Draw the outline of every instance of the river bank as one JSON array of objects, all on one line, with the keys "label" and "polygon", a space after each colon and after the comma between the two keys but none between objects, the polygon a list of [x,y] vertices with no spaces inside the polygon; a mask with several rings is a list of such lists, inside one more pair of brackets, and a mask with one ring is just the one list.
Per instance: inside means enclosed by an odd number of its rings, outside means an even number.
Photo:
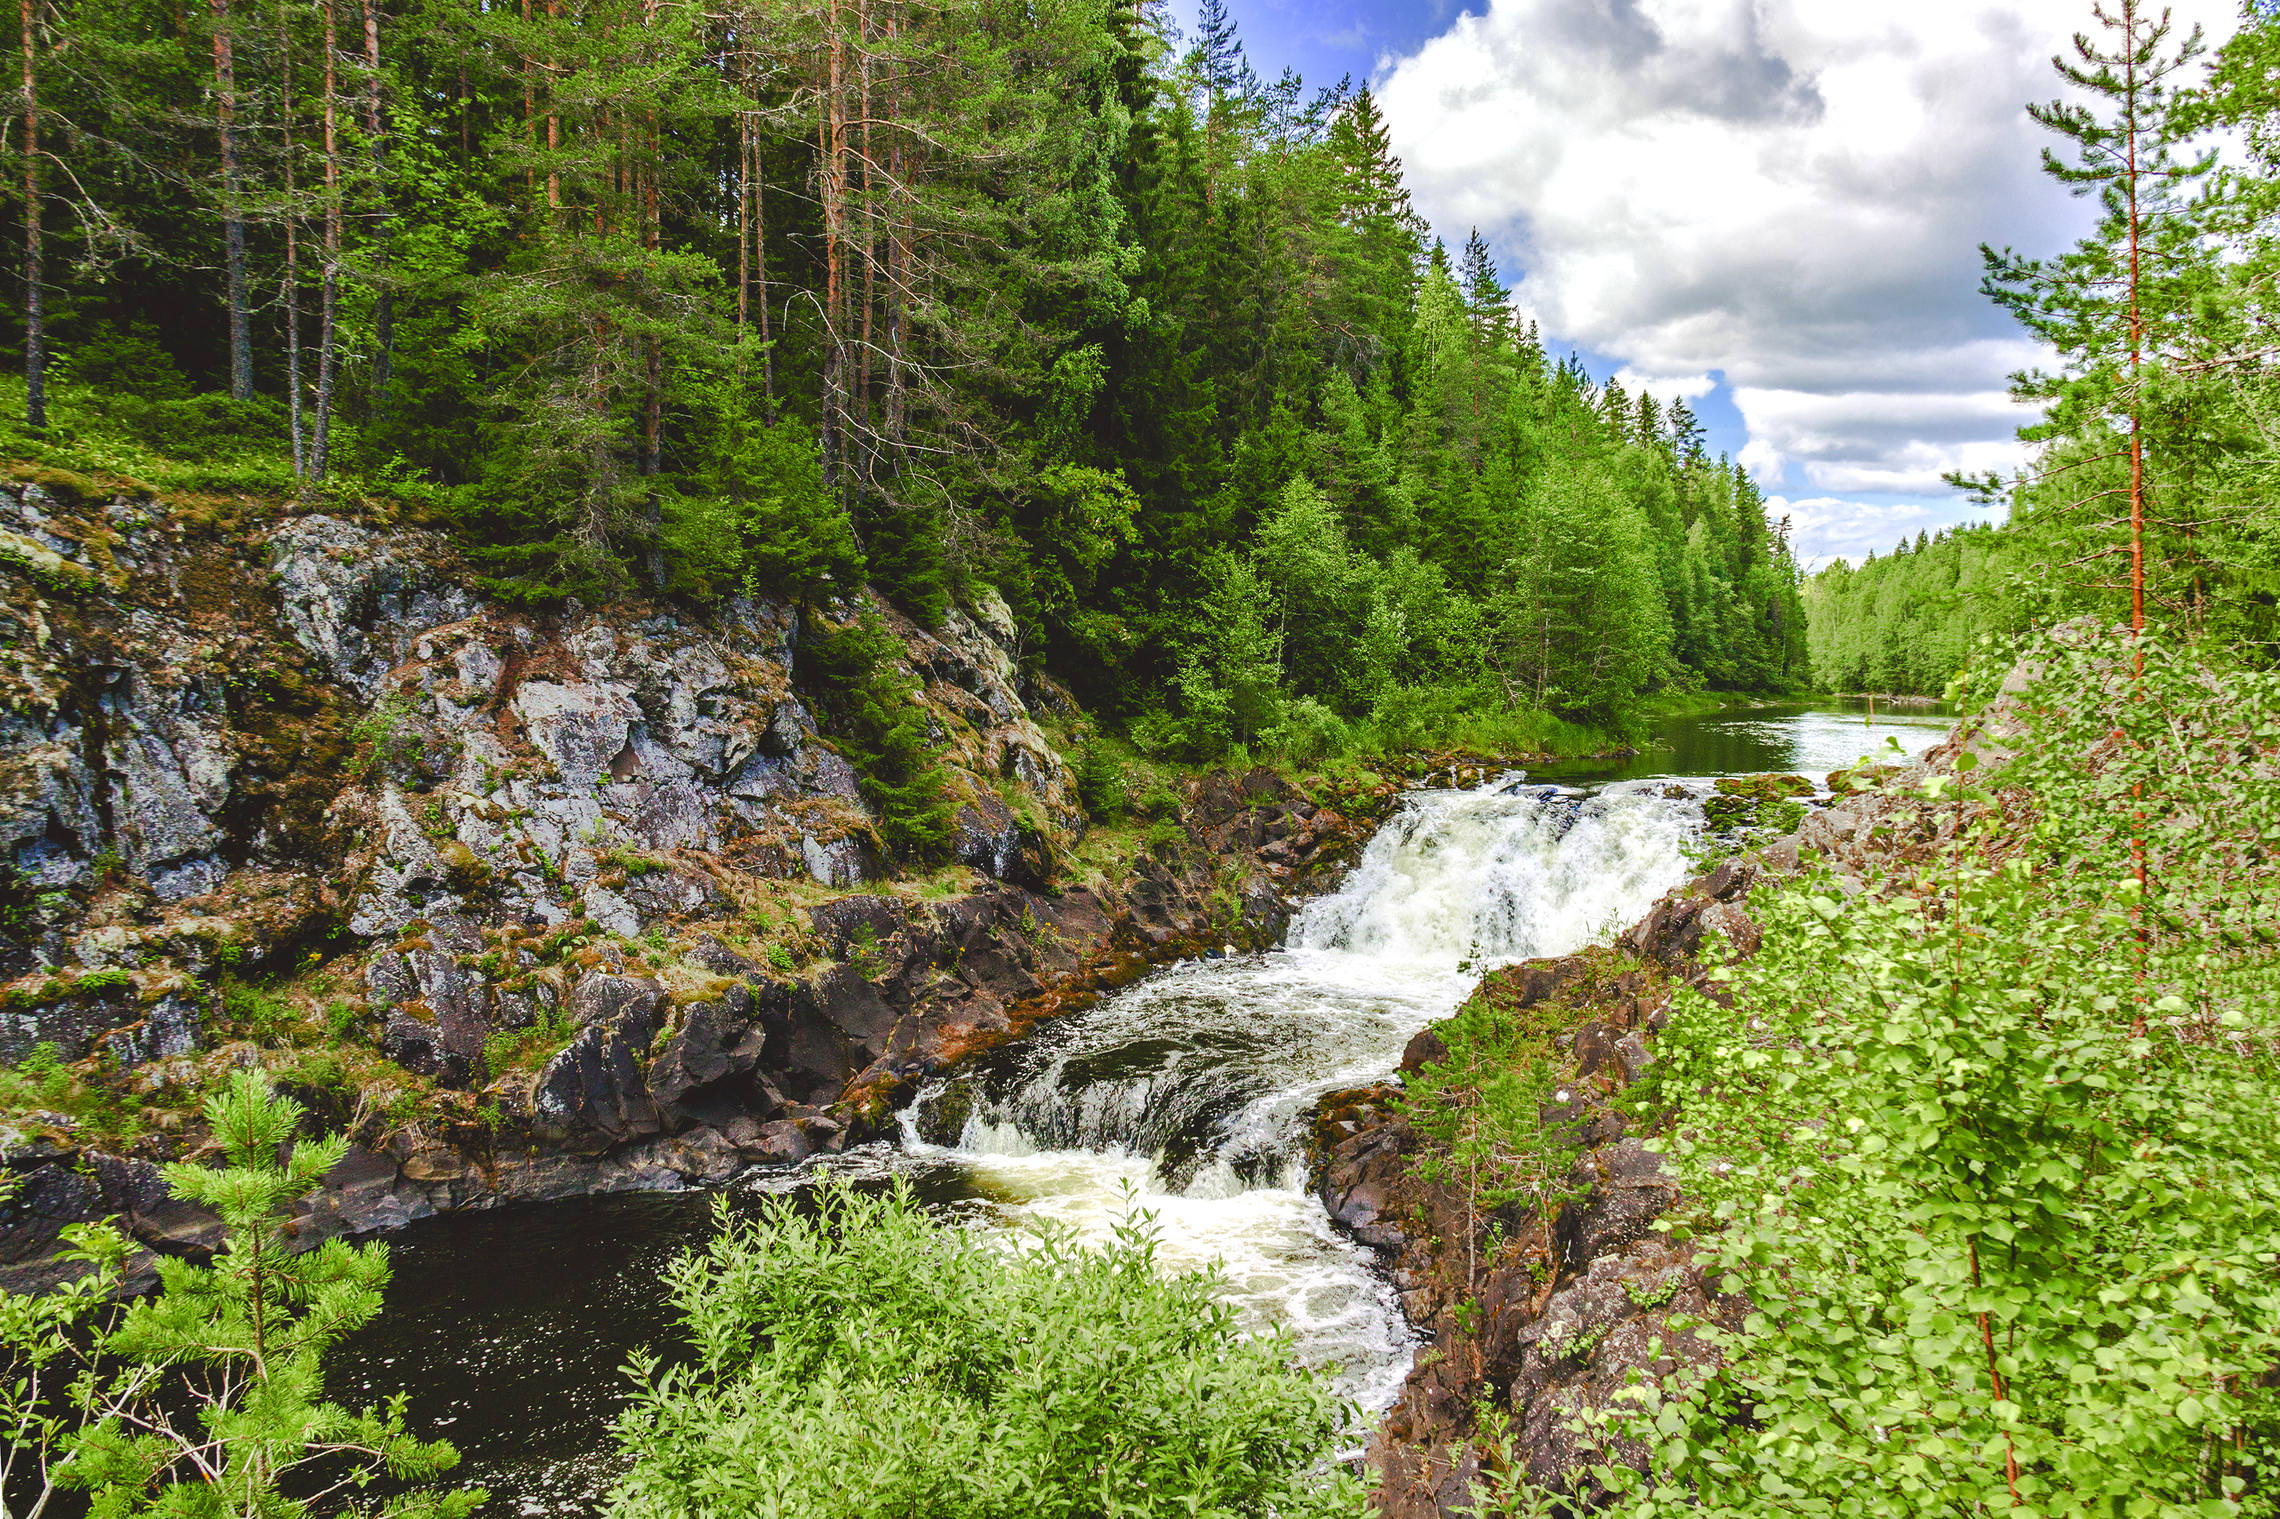
[{"label": "river bank", "polygon": [[[1553,1493],[1591,1493],[1590,1468],[1609,1461],[1644,1469],[1645,1447],[1590,1433],[1626,1388],[1701,1372],[1719,1364],[1712,1334],[1739,1331],[1752,1306],[1704,1274],[1697,1247],[1654,1227],[1685,1200],[1665,1162],[1642,1142],[1655,1134],[1622,1097],[1655,1063],[1655,1041],[1681,988],[1718,997],[1707,966],[1756,954],[1763,934],[1748,905],[1754,886],[1822,865],[1850,892],[1905,861],[1921,860],[1954,832],[1957,814],[1929,809],[1919,792],[1928,776],[1950,776],[1967,740],[1954,734],[1914,763],[1830,773],[1791,833],[1759,839],[1668,894],[1610,944],[1506,966],[1473,985],[1455,1019],[1420,1032],[1405,1050],[1396,1079],[1327,1095],[1313,1116],[1313,1178],[1332,1217],[1381,1254],[1410,1320],[1428,1341],[1369,1445],[1376,1511],[1390,1519],[1471,1513],[1478,1489],[1516,1480]],[[1437,1103],[1478,1104],[1483,1082],[1538,1049],[1555,1072],[1545,1106],[1526,1126],[1557,1134],[1571,1158],[1548,1217],[1517,1206],[1482,1207],[1478,1179],[1431,1128]],[[1479,1028],[1498,1028],[1506,1040],[1480,1065]],[[1732,791],[1776,797],[1793,788],[1737,785]]]}]

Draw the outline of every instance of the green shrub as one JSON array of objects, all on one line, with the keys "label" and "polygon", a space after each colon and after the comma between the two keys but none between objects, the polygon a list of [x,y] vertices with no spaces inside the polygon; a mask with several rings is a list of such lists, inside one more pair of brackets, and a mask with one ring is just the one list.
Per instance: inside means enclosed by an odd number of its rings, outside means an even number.
[{"label": "green shrub", "polygon": [[1128,807],[1127,786],[1122,766],[1117,763],[1100,740],[1096,739],[1080,751],[1076,767],[1075,782],[1079,801],[1088,817],[1097,822],[1112,825],[1122,820]]},{"label": "green shrub", "polygon": [[723,399],[735,410],[725,427],[734,440],[720,455],[717,467],[695,492],[666,497],[661,535],[671,589],[708,597],[737,591],[809,598],[862,585],[865,565],[846,507],[825,483],[814,431],[794,417],[763,426],[740,415],[748,394],[739,386]]},{"label": "green shrub", "polygon": [[[2280,994],[2279,774],[2280,676],[2206,664],[2202,652],[2120,635],[2073,646],[2055,638],[2026,649],[2043,674],[2014,707],[2013,758],[1984,785],[1970,751],[1916,793],[1908,835],[1936,842],[1889,878],[1847,897],[1826,874],[1759,889],[1750,902],[1764,939],[1753,959],[1716,970],[1716,996],[1682,992],[1639,1103],[1670,1126],[1664,1148],[1692,1206],[1683,1225],[1712,1234],[1698,1260],[1764,1311],[1726,1342],[1723,1370],[1636,1391],[1619,1422],[1662,1452],[1646,1479],[1614,1473],[1638,1514],[1758,1515],[1775,1492],[1783,1512],[1825,1514],[2269,1515],[2280,1456],[2280,1108],[2273,1103]],[[2009,660],[1973,672],[1973,689],[1995,691]]]},{"label": "green shrub", "polygon": [[1169,785],[1159,781],[1153,785],[1138,799],[1138,809],[1143,815],[1156,820],[1170,819],[1176,816],[1182,804],[1182,799],[1179,793]]},{"label": "green shrub", "polygon": [[756,1222],[738,1223],[720,1206],[721,1231],[706,1249],[681,1256],[664,1275],[691,1354],[636,1357],[634,1396],[617,1432],[631,1465],[611,1501],[626,1519],[698,1514],[761,1514],[842,1519],[1088,1514],[1257,1516],[1296,1519],[1360,1513],[1359,1487],[1329,1456],[1351,1416],[1316,1373],[1295,1369],[1279,1334],[1246,1335],[1207,1274],[1163,1275],[1149,1227],[1128,1222],[1104,1250],[1083,1249],[1065,1232],[1043,1232],[1015,1249],[929,1218],[902,1183],[891,1194],[868,1198],[841,1184],[824,1189],[813,1208],[769,1198]]},{"label": "green shrub", "polygon": [[350,728],[350,738],[359,747],[354,770],[368,785],[405,769],[419,756],[420,736],[409,724],[413,710],[411,701],[400,692],[391,691],[382,696],[370,712]]},{"label": "green shrub", "polygon": [[[1581,1142],[1576,1124],[1563,1118],[1546,1122],[1546,1110],[1554,1108],[1564,1064],[1555,1054],[1554,1034],[1566,1017],[1552,1003],[1519,1010],[1485,987],[1434,1029],[1448,1055],[1408,1077],[1404,1103],[1415,1130],[1431,1142],[1417,1169],[1429,1181],[1448,1181],[1464,1190],[1474,1216],[1512,1209],[1539,1228],[1547,1242],[1558,1211],[1577,1195],[1568,1177]],[[1475,1242],[1467,1240],[1467,1293],[1478,1264]]]},{"label": "green shrub", "polygon": [[333,999],[327,1003],[323,1014],[326,1031],[333,1039],[345,1041],[360,1036],[365,1016],[360,1009],[344,999]]},{"label": "green shrub", "polygon": [[465,1519],[486,1497],[480,1489],[425,1487],[458,1463],[451,1445],[420,1440],[407,1429],[402,1393],[363,1409],[324,1402],[324,1360],[333,1346],[377,1316],[389,1274],[387,1245],[329,1240],[312,1248],[292,1249],[291,1201],[309,1192],[348,1150],[346,1139],[296,1140],[304,1110],[274,1093],[260,1071],[240,1069],[205,1104],[204,1115],[221,1157],[214,1167],[179,1161],[164,1168],[170,1195],[220,1216],[225,1239],[209,1264],[165,1256],[156,1263],[161,1292],[143,1296],[122,1287],[130,1243],[109,1224],[67,1226],[65,1258],[87,1269],[48,1297],[0,1293],[0,1359],[10,1370],[0,1389],[0,1449],[8,1453],[12,1511],[40,1513],[60,1487],[87,1494],[74,1510],[102,1515],[303,1515],[328,1483],[359,1490],[386,1479],[398,1494],[370,1511],[399,1519]]},{"label": "green shrub", "polygon": [[1161,855],[1169,855],[1185,845],[1187,838],[1186,830],[1175,820],[1163,819],[1149,825],[1143,835],[1143,841],[1149,849]]},{"label": "green shrub", "polygon": [[1304,764],[1347,753],[1353,747],[1354,735],[1346,722],[1322,703],[1311,698],[1300,698],[1286,704],[1275,727],[1262,738],[1270,752],[1287,761]]},{"label": "green shrub", "polygon": [[122,989],[132,985],[132,976],[125,967],[109,966],[83,972],[70,982],[69,988],[71,995],[100,997],[105,993]]},{"label": "green shrub", "polygon": [[798,674],[814,695],[832,738],[856,771],[862,795],[876,817],[881,844],[898,860],[932,863],[946,857],[953,830],[954,807],[945,789],[946,778],[928,738],[925,711],[915,703],[915,684],[893,666],[903,646],[881,620],[869,614],[837,631],[815,626],[799,645]]}]

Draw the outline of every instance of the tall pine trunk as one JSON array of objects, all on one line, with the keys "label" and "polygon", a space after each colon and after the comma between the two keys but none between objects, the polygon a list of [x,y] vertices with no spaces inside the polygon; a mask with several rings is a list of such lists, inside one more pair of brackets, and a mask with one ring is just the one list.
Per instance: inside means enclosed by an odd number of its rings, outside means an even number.
[{"label": "tall pine trunk", "polygon": [[46,357],[44,322],[44,269],[42,239],[42,202],[39,171],[39,115],[36,72],[36,25],[35,0],[20,0],[24,129],[24,228],[26,425],[34,435],[44,432],[47,422],[45,377]]},{"label": "tall pine trunk", "polygon": [[323,56],[322,134],[324,157],[324,204],[323,263],[320,287],[319,358],[311,473],[318,481],[325,478],[329,463],[330,431],[337,387],[338,353],[338,294],[343,218],[337,112],[337,49],[336,0],[322,0]]},{"label": "tall pine trunk", "polygon": [[253,392],[252,356],[250,339],[245,226],[243,218],[241,174],[237,149],[237,98],[234,44],[229,0],[208,0],[214,25],[213,46],[216,88],[216,114],[221,164],[230,368],[230,395],[237,401],[251,400]]},{"label": "tall pine trunk", "polygon": [[[904,440],[907,402],[905,352],[912,227],[911,212],[914,190],[909,181],[914,168],[906,136],[898,132],[889,151],[889,206],[887,214],[884,322],[885,353],[884,438],[890,472],[899,475]],[[899,14],[890,5],[884,27],[890,53],[886,76],[891,111],[905,105],[900,92],[904,77],[897,41],[900,35]]]},{"label": "tall pine trunk", "polygon": [[362,8],[367,79],[364,94],[364,126],[368,142],[378,211],[372,242],[372,275],[376,288],[373,312],[374,353],[371,380],[371,403],[377,408],[392,375],[394,337],[393,296],[388,280],[388,243],[393,216],[387,180],[387,152],[384,131],[381,41],[377,0],[364,0]]},{"label": "tall pine trunk", "polygon": [[842,62],[839,0],[831,0],[828,10],[826,85],[819,125],[821,185],[826,249],[825,342],[822,406],[822,456],[827,483],[836,489],[841,485],[845,444],[846,370],[845,337],[845,182]]},{"label": "tall pine trunk", "polygon": [[297,481],[305,477],[307,465],[305,441],[299,297],[300,293],[297,184],[292,93],[291,11],[279,8],[280,115],[284,193],[282,224],[285,254],[281,295],[285,332],[289,438],[293,473]]},{"label": "tall pine trunk", "polygon": [[862,478],[867,484],[876,485],[876,442],[873,417],[873,315],[876,301],[877,271],[876,188],[874,182],[871,133],[873,65],[868,0],[857,0],[857,33],[859,81],[859,145],[858,162],[862,216],[862,279],[856,390],[856,414],[862,438]]}]

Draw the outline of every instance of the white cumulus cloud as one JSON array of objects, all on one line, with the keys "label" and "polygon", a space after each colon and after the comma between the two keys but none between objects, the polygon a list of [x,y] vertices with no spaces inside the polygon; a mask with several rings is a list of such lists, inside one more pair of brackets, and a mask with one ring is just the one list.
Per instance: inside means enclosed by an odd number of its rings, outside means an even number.
[{"label": "white cumulus cloud", "polygon": [[[1771,485],[1798,475],[1827,502],[1846,492],[1933,492],[1943,471],[2014,463],[2020,411],[2003,393],[2008,375],[2039,355],[1979,292],[1981,243],[2053,252],[2080,234],[2089,213],[2038,172],[2043,133],[2024,116],[2024,102],[2058,93],[2049,58],[2091,19],[2079,0],[1492,0],[1386,70],[1379,90],[1420,208],[1448,235],[1477,226],[1521,267],[1521,298],[1552,338],[1614,357],[1660,395],[1723,373],[1750,434],[1742,461]],[[2233,0],[2174,0],[2180,33],[2198,19],[2219,40],[2233,28]]]}]

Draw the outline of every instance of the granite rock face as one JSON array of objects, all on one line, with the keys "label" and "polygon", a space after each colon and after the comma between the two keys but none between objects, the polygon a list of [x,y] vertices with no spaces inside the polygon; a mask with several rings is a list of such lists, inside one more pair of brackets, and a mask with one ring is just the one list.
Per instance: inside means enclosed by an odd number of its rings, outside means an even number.
[{"label": "granite rock face", "polygon": [[[68,1058],[111,1040],[213,967],[172,926],[208,918],[255,967],[318,937],[345,932],[369,941],[422,939],[422,925],[561,924],[581,913],[622,937],[732,909],[737,881],[787,877],[847,890],[881,867],[854,770],[818,733],[792,665],[803,630],[792,608],[761,600],[731,600],[701,614],[651,604],[538,620],[489,605],[463,581],[447,542],[435,534],[318,513],[269,521],[215,523],[155,504],[0,485],[0,1060],[54,1041]],[[1010,779],[1039,827],[1065,835],[1083,826],[1066,765],[1028,714],[1001,603],[987,616],[956,610],[934,633],[892,617],[971,816],[987,817],[988,842],[961,850],[971,865],[1005,879],[1044,883],[1000,792]],[[500,991],[444,962],[483,948],[407,950],[374,988],[408,975],[417,986],[379,999],[409,1064],[457,1083],[471,1080],[486,1029],[496,1028]],[[129,1060],[175,1047],[198,1020],[165,1013],[168,1032],[120,1034]],[[61,975],[122,969],[135,985],[73,994]],[[280,894],[266,878],[282,874],[307,884]]]},{"label": "granite rock face", "polygon": [[[482,597],[441,535],[397,522],[238,503],[188,508],[0,483],[0,1061],[49,1044],[149,1125],[130,1153],[66,1114],[0,1115],[0,1161],[23,1177],[25,1206],[0,1218],[0,1286],[49,1280],[64,1223],[110,1216],[156,1251],[203,1249],[213,1226],[102,1171],[180,1157],[201,1140],[194,1094],[236,1064],[271,1063],[318,1123],[350,1133],[357,1148],[303,1210],[304,1242],[504,1200],[717,1179],[753,1163],[793,1164],[878,1132],[894,1100],[928,1074],[1178,955],[1279,935],[1289,900],[1356,846],[1362,829],[1260,774],[1192,783],[1177,813],[1183,843],[1155,848],[1122,880],[1071,886],[1063,863],[1087,826],[1069,764],[1034,711],[1076,716],[1067,694],[1019,669],[1013,619],[987,591],[927,630],[883,606],[636,602],[536,616]],[[957,861],[922,889],[888,879],[856,771],[828,740],[794,679],[803,641],[862,614],[895,633],[957,807]],[[297,1049],[264,1032],[262,998],[224,1005],[229,988],[311,975],[326,985],[296,1011]]]}]

